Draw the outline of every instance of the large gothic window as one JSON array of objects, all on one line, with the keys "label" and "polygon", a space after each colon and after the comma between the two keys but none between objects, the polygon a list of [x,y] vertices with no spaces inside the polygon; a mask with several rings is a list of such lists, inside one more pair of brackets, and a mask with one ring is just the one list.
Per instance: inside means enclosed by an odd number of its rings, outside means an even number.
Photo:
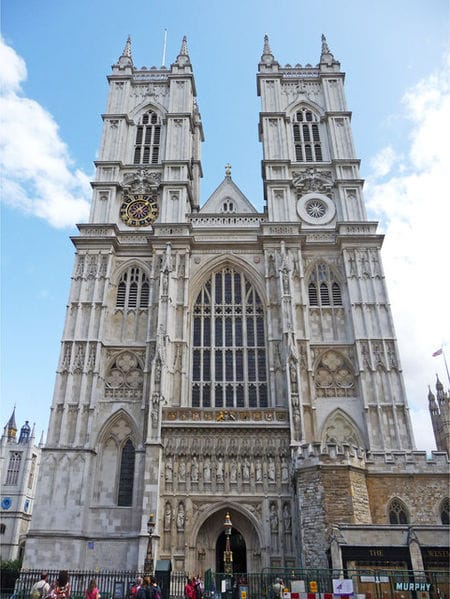
[{"label": "large gothic window", "polygon": [[207,281],[198,295],[194,305],[193,329],[192,382],[192,406],[197,407],[268,407],[264,312],[258,293],[244,275],[230,267],[216,272]]},{"label": "large gothic window", "polygon": [[161,122],[160,117],[153,111],[149,111],[142,115],[137,127],[134,151],[134,164],[157,164],[160,159]]},{"label": "large gothic window", "polygon": [[123,308],[148,308],[149,298],[149,284],[147,276],[139,267],[132,267],[122,274],[118,286],[116,302],[116,307]]},{"label": "large gothic window", "polygon": [[310,275],[308,288],[309,302],[310,306],[342,306],[342,297],[339,283],[335,280],[334,275],[326,263],[318,263]]},{"label": "large gothic window", "polygon": [[21,452],[11,452],[10,456],[7,473],[6,481],[5,485],[17,485],[21,462],[22,456]]},{"label": "large gothic window", "polygon": [[389,508],[389,522],[394,525],[399,524],[407,524],[409,520],[407,509],[405,505],[398,499],[396,498],[391,501]]},{"label": "large gothic window", "polygon": [[128,439],[122,450],[119,480],[118,499],[118,506],[132,506],[135,459],[135,449],[132,442]]},{"label": "large gothic window", "polygon": [[316,162],[323,161],[323,157],[322,146],[320,136],[320,121],[318,116],[308,108],[301,108],[295,113],[293,125],[293,134],[295,153],[295,160],[298,162]]}]

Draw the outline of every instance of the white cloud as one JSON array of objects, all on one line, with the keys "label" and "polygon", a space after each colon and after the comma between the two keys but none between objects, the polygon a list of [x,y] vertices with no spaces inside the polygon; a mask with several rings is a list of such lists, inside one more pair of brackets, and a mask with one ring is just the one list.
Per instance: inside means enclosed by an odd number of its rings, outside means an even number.
[{"label": "white cloud", "polygon": [[0,143],[0,170],[3,186],[2,201],[22,211],[44,219],[54,227],[72,226],[76,223],[87,219],[89,213],[90,195],[89,177],[81,171],[74,168],[66,145],[60,138],[58,128],[51,114],[35,101],[21,95],[21,84],[26,78],[26,66],[21,57],[0,38],[0,60],[2,64],[0,79],[1,90],[0,103],[1,124]]},{"label": "white cloud", "polygon": [[[381,151],[371,163],[373,170],[367,181],[366,194],[369,212],[384,223],[386,235],[383,251],[383,259],[400,349],[407,391],[418,449],[434,449],[434,441],[428,409],[427,394],[428,383],[434,388],[436,372],[447,388],[448,382],[442,358],[434,358],[430,355],[443,344],[450,344],[450,318],[449,301],[450,293],[448,227],[450,220],[450,203],[448,195],[448,178],[450,171],[450,153],[448,149],[450,134],[449,60],[440,71],[420,82],[404,95],[405,117],[410,121],[410,137],[405,148],[399,152],[389,146]],[[389,158],[394,155],[404,157],[389,163]],[[380,179],[390,171],[390,176]]]}]

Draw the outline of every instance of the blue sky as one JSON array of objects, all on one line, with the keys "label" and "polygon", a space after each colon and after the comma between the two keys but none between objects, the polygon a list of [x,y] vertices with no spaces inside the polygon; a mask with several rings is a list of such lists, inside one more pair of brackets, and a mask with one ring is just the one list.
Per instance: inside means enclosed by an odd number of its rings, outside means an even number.
[{"label": "blue sky", "polygon": [[64,0],[3,0],[0,58],[1,105],[0,162],[2,180],[1,229],[2,325],[1,336],[2,392],[1,425],[5,424],[15,404],[19,427],[26,419],[35,422],[38,436],[47,426],[73,263],[73,247],[68,237],[77,233],[75,223],[86,220],[93,172],[107,96],[106,78],[130,34],[135,66],[161,66],[164,32],[167,28],[166,65],[174,61],[186,34],[195,77],[206,140],[202,149],[203,173],[201,200],[203,204],[224,177],[224,164],[231,162],[233,179],[259,210],[263,208],[260,168],[261,150],[257,130],[259,102],[256,92],[256,73],[266,32],[273,52],[280,64],[316,64],[320,58],[321,36],[324,32],[331,50],[346,73],[346,93],[362,175],[366,180],[366,199],[370,219],[378,220],[386,237],[383,256],[418,449],[434,449],[427,407],[427,386],[435,382],[435,372],[448,387],[443,360],[430,355],[443,344],[446,353],[450,335],[447,223],[450,216],[448,197],[450,99],[449,88],[449,4],[447,0],[326,0],[304,1],[230,0],[225,3],[213,0],[167,1]]}]

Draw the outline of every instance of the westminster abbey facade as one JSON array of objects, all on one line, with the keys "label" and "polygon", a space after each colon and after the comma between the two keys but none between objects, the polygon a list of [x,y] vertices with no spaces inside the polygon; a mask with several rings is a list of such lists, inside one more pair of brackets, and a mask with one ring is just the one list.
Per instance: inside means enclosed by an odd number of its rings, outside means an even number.
[{"label": "westminster abbey facade", "polygon": [[152,547],[154,559],[170,559],[174,570],[195,573],[223,569],[224,519],[230,513],[234,572],[256,572],[269,567],[355,567],[362,564],[419,569],[442,566],[448,553],[448,453],[435,451],[431,460],[415,448],[397,344],[380,254],[383,238],[367,215],[344,89],[344,76],[324,37],[318,65],[281,66],[274,57],[266,35],[257,74],[257,88],[261,101],[259,132],[263,152],[262,169],[264,211],[259,213],[233,180],[229,164],[214,193],[204,202],[200,197],[202,125],[194,76],[185,38],[171,67],[135,68],[129,39],[109,77],[109,92],[96,168],[90,217],[73,240],[76,253],[46,445],[43,449],[37,493],[23,567],[142,569],[148,546],[147,520],[153,515]]}]

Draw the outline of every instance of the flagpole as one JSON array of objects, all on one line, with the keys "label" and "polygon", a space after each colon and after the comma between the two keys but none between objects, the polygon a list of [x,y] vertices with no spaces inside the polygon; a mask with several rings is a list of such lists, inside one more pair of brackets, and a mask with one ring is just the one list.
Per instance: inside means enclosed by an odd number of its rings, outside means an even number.
[{"label": "flagpole", "polygon": [[450,376],[448,367],[446,358],[445,353],[442,347],[442,353],[446,370],[449,383],[450,385]]}]

